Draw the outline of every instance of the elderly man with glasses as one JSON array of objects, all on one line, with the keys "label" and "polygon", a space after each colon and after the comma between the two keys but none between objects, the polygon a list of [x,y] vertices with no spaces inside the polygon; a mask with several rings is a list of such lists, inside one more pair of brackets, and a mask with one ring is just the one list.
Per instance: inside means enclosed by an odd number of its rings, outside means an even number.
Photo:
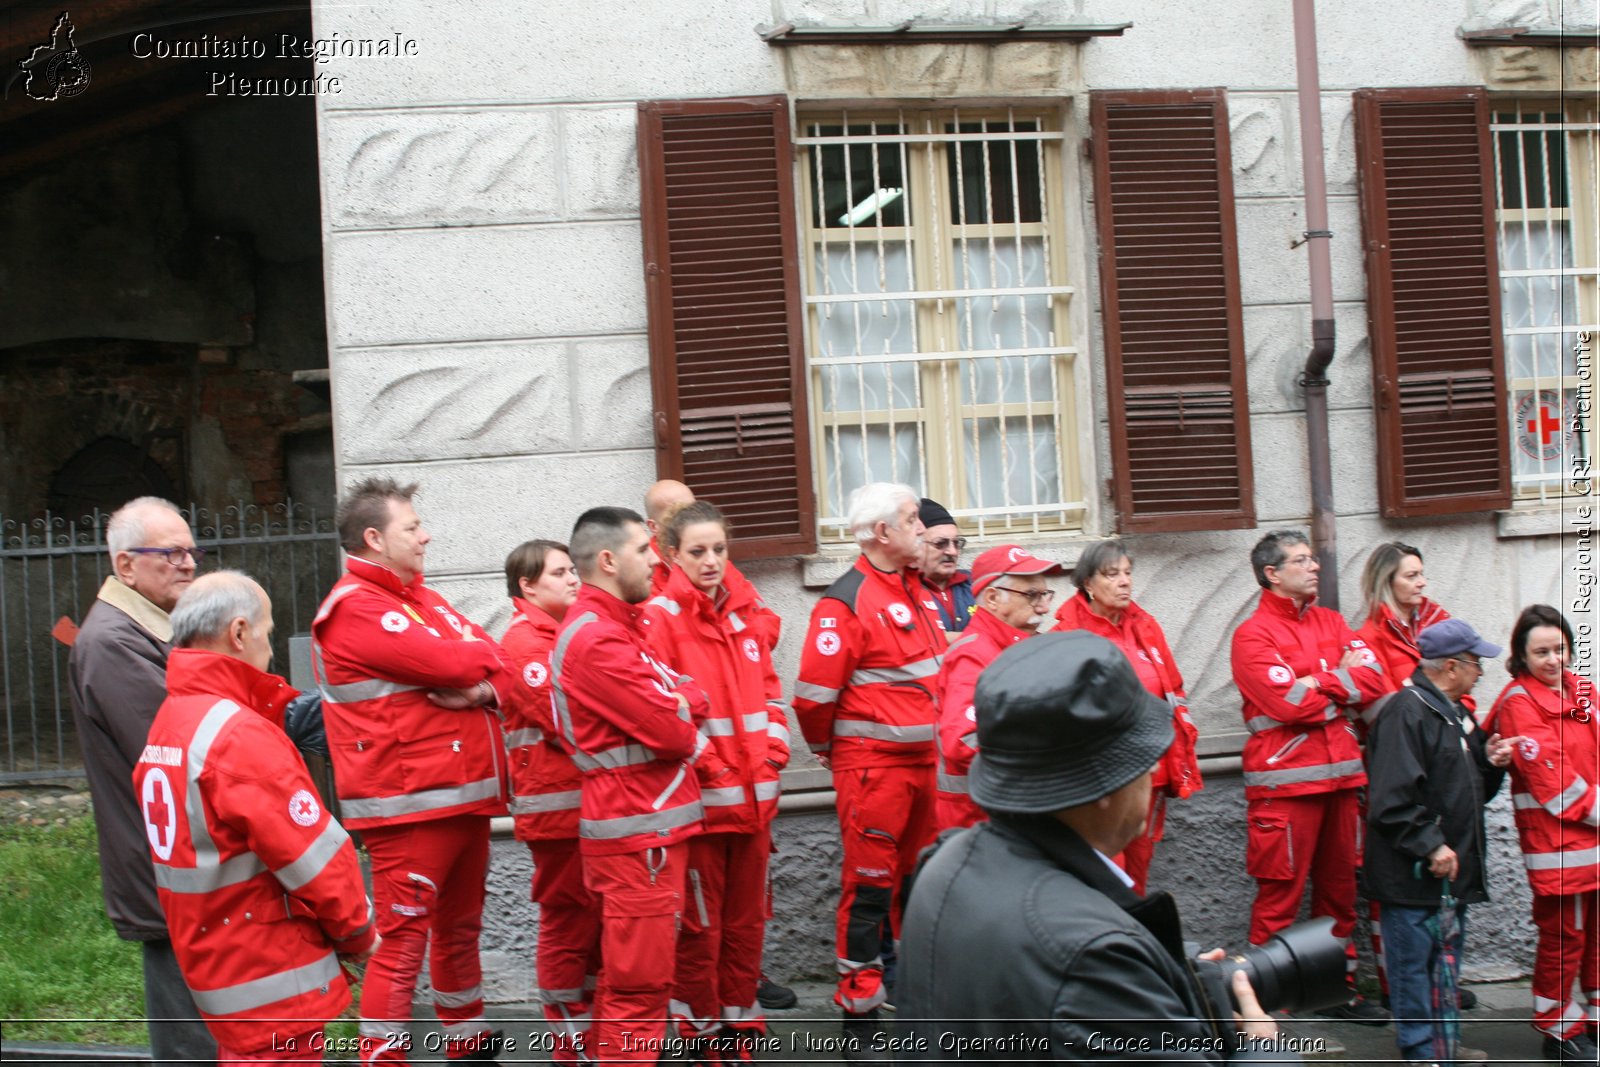
[{"label": "elderly man with glasses", "polygon": [[978,746],[974,696],[980,673],[1006,649],[1035,634],[1048,615],[1054,594],[1045,577],[1063,572],[1060,564],[1033,556],[1018,545],[1006,544],[987,550],[975,560],[971,580],[978,602],[965,632],[953,642],[943,662],[936,691],[940,694],[939,744],[936,817],[940,830],[973,825],[987,816],[968,796],[967,773]]},{"label": "elderly man with glasses", "polygon": [[173,633],[169,614],[191,582],[203,554],[176,505],[156,497],[140,497],[124,505],[111,516],[105,533],[113,573],[105,580],[74,643],[69,662],[70,695],[96,819],[105,909],[119,937],[142,944],[146,1007],[153,1059],[156,1064],[215,1060],[216,1043],[201,1020],[178,965],[158,898],[147,838],[146,822],[164,824],[164,814],[146,811],[131,787],[134,767],[144,749],[150,726],[166,695],[166,667]]},{"label": "elderly man with glasses", "polygon": [[967,543],[950,513],[942,504],[927,498],[921,498],[918,516],[924,527],[915,564],[921,575],[921,589],[924,594],[924,606],[938,613],[942,628],[952,637],[965,629],[973,614],[976,594],[970,574],[959,569],[960,557]]}]

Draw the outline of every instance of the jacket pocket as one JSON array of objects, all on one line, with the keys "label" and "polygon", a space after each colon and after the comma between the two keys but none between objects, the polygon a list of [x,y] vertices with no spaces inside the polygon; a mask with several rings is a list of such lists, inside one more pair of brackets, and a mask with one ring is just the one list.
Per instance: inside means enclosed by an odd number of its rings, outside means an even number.
[{"label": "jacket pocket", "polygon": [[1292,827],[1286,814],[1275,811],[1264,811],[1250,814],[1248,821],[1247,858],[1247,873],[1253,878],[1271,880],[1285,880],[1293,877],[1296,865]]}]

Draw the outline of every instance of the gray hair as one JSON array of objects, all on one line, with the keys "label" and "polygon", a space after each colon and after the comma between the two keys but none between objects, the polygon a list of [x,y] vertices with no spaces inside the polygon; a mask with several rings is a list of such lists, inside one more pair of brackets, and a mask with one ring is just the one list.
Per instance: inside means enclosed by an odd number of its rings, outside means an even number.
[{"label": "gray hair", "polygon": [[882,522],[893,528],[898,526],[898,512],[906,501],[919,503],[919,497],[909,486],[899,483],[873,482],[861,486],[851,493],[847,505],[847,523],[858,544],[864,547],[873,541],[875,524]]},{"label": "gray hair", "polygon": [[117,554],[141,546],[146,538],[146,516],[153,510],[164,509],[182,518],[182,513],[176,504],[158,496],[143,496],[127,502],[112,514],[106,525],[106,542],[108,551],[114,562]]},{"label": "gray hair", "polygon": [[237,570],[220,570],[198,577],[181,596],[171,615],[174,647],[185,648],[206,643],[222,636],[235,619],[243,618],[253,627],[258,627],[266,620],[265,593],[254,579]]},{"label": "gray hair", "polygon": [[1261,588],[1269,589],[1273,586],[1266,576],[1265,571],[1268,567],[1281,568],[1288,557],[1287,548],[1296,545],[1312,546],[1306,531],[1295,529],[1279,529],[1267,533],[1253,548],[1250,559],[1255,576]]},{"label": "gray hair", "polygon": [[1090,579],[1122,558],[1127,558],[1131,564],[1134,557],[1120,538],[1108,538],[1091,544],[1080,556],[1072,571],[1072,580],[1079,590],[1085,590]]},{"label": "gray hair", "polygon": [[1427,671],[1439,672],[1443,670],[1447,661],[1459,657],[1446,657],[1444,658],[1423,658],[1418,660],[1418,666]]}]

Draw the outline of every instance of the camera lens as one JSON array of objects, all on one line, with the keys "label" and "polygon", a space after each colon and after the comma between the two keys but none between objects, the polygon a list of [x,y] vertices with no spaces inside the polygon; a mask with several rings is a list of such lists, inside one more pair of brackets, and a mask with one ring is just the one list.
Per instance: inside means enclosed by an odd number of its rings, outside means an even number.
[{"label": "camera lens", "polygon": [[1289,927],[1260,946],[1251,946],[1218,962],[1224,985],[1232,999],[1232,973],[1241,970],[1245,972],[1264,1010],[1268,1012],[1314,1010],[1345,1003],[1350,997],[1346,982],[1346,958],[1343,941],[1332,934],[1333,919],[1324,917]]}]

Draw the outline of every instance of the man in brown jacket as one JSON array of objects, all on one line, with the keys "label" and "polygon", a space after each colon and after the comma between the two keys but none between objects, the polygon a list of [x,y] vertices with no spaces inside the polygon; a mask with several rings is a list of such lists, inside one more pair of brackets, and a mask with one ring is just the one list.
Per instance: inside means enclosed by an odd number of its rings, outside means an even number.
[{"label": "man in brown jacket", "polygon": [[166,694],[166,666],[172,633],[169,613],[193,578],[202,553],[177,506],[158,498],[141,496],[114,512],[105,531],[112,568],[76,639],[69,661],[70,692],[96,819],[106,911],[120,938],[142,943],[146,1010],[154,1063],[196,1063],[216,1059],[216,1045],[197,1012],[174,955],[156,889],[146,832],[147,819],[132,789],[132,772],[144,749],[150,725]]}]

